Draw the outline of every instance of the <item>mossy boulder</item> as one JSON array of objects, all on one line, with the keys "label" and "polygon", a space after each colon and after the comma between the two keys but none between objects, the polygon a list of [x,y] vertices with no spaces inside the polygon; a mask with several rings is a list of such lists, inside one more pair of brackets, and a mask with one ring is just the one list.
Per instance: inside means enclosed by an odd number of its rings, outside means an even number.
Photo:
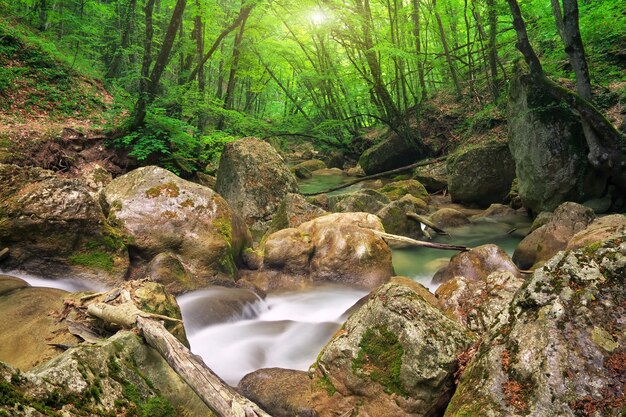
[{"label": "mossy boulder", "polygon": [[480,416],[570,416],[581,415],[604,416],[622,416],[624,409],[624,373],[625,341],[624,307],[626,300],[623,281],[626,276],[626,244],[623,237],[574,251],[561,252],[536,271],[526,284],[516,293],[509,307],[503,310],[486,334],[482,343],[461,377],[459,385],[445,413],[445,417]]},{"label": "mossy boulder", "polygon": [[0,164],[0,188],[2,192],[0,199],[0,242],[11,249],[10,256],[3,262],[3,269],[19,269],[26,272],[51,278],[63,278],[70,276],[101,282],[111,283],[123,278],[129,265],[128,253],[123,238],[109,226],[97,201],[91,194],[92,190],[81,180],[60,178],[50,171],[37,168]]},{"label": "mossy boulder", "polygon": [[471,339],[462,327],[445,316],[410,287],[395,282],[384,285],[372,293],[366,303],[353,313],[344,325],[324,348],[312,370],[316,378],[323,381],[336,392],[334,400],[335,406],[341,406],[343,412],[351,404],[353,414],[381,416],[436,415],[442,411],[451,395],[454,385],[454,376],[458,363],[458,357],[471,343]]},{"label": "mossy boulder", "polygon": [[330,196],[328,200],[330,208],[333,212],[365,212],[373,214],[377,212],[390,202],[389,198],[383,194],[375,190],[366,189],[366,190],[359,191],[347,194],[342,194],[334,196]]},{"label": "mossy boulder", "polygon": [[250,241],[249,233],[223,198],[209,188],[183,180],[167,170],[152,166],[137,169],[112,181],[101,193],[101,199],[110,223],[116,226],[129,242],[129,246],[139,259],[149,260],[162,253],[167,253],[179,261],[184,267],[190,280],[173,278],[181,291],[203,287],[213,281],[222,279],[233,280],[236,275],[236,261],[240,256],[243,249]]},{"label": "mossy boulder", "polygon": [[448,179],[447,166],[445,161],[442,161],[416,168],[413,172],[413,178],[414,178],[424,185],[427,190],[432,193],[445,189],[448,185]]},{"label": "mossy boulder", "polygon": [[469,204],[475,204],[482,207],[486,207],[493,203],[502,203],[508,196],[515,174],[515,163],[506,143],[490,143],[485,145],[475,146],[458,152],[448,158],[447,169],[449,176],[448,188],[453,202]]},{"label": "mossy boulder", "polygon": [[273,217],[267,232],[272,233],[287,228],[292,228],[297,227],[303,223],[324,215],[329,213],[319,207],[308,202],[302,195],[293,193],[288,193],[282,201],[276,213]]},{"label": "mossy boulder", "polygon": [[312,160],[303,161],[292,167],[292,171],[297,174],[298,170],[304,169],[309,172],[313,172],[317,170],[326,169],[327,167],[325,162],[321,160],[315,159],[310,159]]},{"label": "mossy boulder", "polygon": [[297,181],[283,160],[270,144],[259,139],[253,138],[245,138],[227,144],[221,156],[217,177],[216,190],[243,219],[251,231],[255,239],[260,239],[267,230],[271,221],[283,200],[288,193],[298,193]]},{"label": "mossy boulder", "polygon": [[557,252],[565,249],[569,240],[577,233],[583,230],[592,222],[595,217],[594,211],[577,203],[567,202],[560,205],[549,218],[548,222],[534,230],[519,243],[513,255],[513,260],[518,267],[522,269],[536,268],[555,255]]},{"label": "mossy boulder", "polygon": [[425,201],[412,195],[405,195],[398,200],[388,203],[375,214],[380,218],[386,232],[393,234],[405,236],[416,239],[424,236],[420,223],[412,219],[408,218],[406,214],[410,212],[421,214],[427,213],[427,205]]},{"label": "mossy boulder", "polygon": [[[391,251],[383,239],[371,231],[384,231],[381,221],[375,216],[367,213],[336,213],[317,218],[301,225],[297,228],[284,229],[269,236],[265,244],[264,267],[263,280],[268,277],[267,271],[277,271],[292,278],[297,277],[296,282],[332,282],[372,289],[388,281],[393,274],[391,259]],[[259,286],[276,288],[276,284],[269,284],[265,282],[259,282]],[[293,282],[293,279],[288,279],[284,282]]]},{"label": "mossy boulder", "polygon": [[509,94],[509,147],[515,163],[519,195],[524,205],[535,213],[555,210],[557,206],[566,201],[582,202],[601,195],[606,185],[606,178],[593,171],[587,159],[588,149],[579,116],[564,103],[557,101],[544,89],[539,86],[527,74],[519,74],[513,79]]},{"label": "mossy boulder", "polygon": [[375,145],[364,151],[360,157],[358,163],[367,175],[372,175],[411,164],[421,156],[418,151],[395,133],[390,131],[387,137]]},{"label": "mossy boulder", "polygon": [[399,199],[406,195],[410,195],[428,202],[429,198],[429,195],[425,187],[418,181],[414,179],[408,179],[406,180],[397,181],[384,185],[379,191],[385,195],[391,200],[394,201]]}]

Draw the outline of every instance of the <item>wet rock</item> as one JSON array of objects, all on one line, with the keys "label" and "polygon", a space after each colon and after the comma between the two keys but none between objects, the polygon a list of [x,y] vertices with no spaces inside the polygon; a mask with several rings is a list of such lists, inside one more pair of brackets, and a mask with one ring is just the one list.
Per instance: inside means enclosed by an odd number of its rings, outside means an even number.
[{"label": "wet rock", "polygon": [[271,233],[287,228],[292,228],[300,226],[301,224],[329,213],[319,207],[308,202],[301,194],[290,193],[285,196],[272,220],[268,230]]},{"label": "wet rock", "polygon": [[410,148],[408,144],[394,132],[390,132],[387,137],[380,142],[366,150],[361,156],[358,163],[367,175],[377,174],[383,172],[410,164],[419,158],[419,153],[414,149]]},{"label": "wet rock", "polygon": [[519,182],[519,194],[524,205],[534,213],[545,211],[553,211],[564,201],[583,201],[596,197],[605,189],[606,179],[593,170],[587,160],[587,146],[579,116],[560,101],[556,101],[545,91],[533,83],[529,75],[521,74],[513,79],[509,94],[509,147],[515,161],[516,172]]},{"label": "wet rock", "polygon": [[53,172],[35,168],[0,164],[0,239],[2,245],[11,248],[10,256],[3,262],[3,268],[22,270],[26,272],[51,278],[78,277],[94,281],[111,283],[124,277],[129,263],[126,247],[121,236],[110,228],[97,201],[92,197],[90,189],[81,180],[58,178]]},{"label": "wet rock", "polygon": [[310,172],[315,172],[313,171],[320,170],[328,168],[327,167],[324,161],[316,159],[312,159],[300,163],[296,165],[292,168],[295,172],[296,171],[301,168],[303,168]]},{"label": "wet rock", "polygon": [[264,268],[306,277],[311,282],[335,282],[367,288],[373,288],[388,281],[392,274],[391,251],[383,239],[370,230],[383,231],[382,225],[376,216],[365,213],[337,213],[324,216],[302,224],[298,228],[284,229],[269,236],[265,247]]},{"label": "wet rock", "polygon": [[453,256],[447,266],[433,278],[433,283],[436,284],[447,282],[457,276],[462,276],[471,281],[479,281],[483,280],[493,272],[500,271],[506,271],[510,272],[517,277],[521,277],[519,271],[509,256],[504,250],[493,244],[487,244],[472,249],[468,251],[459,253]]},{"label": "wet rock", "polygon": [[23,280],[19,278],[7,275],[0,275],[0,296],[2,296],[12,292],[23,288],[30,287],[30,284]]},{"label": "wet rock", "polygon": [[482,221],[499,221],[504,220],[518,216],[517,211],[510,207],[502,204],[494,203],[481,213],[472,217],[473,220]]},{"label": "wet rock", "polygon": [[217,175],[216,191],[225,199],[233,210],[242,216],[255,238],[260,239],[267,229],[269,224],[284,198],[289,193],[298,193],[298,188],[295,177],[291,173],[280,156],[268,143],[256,138],[245,138],[227,144],[221,156],[219,169]]},{"label": "wet rock", "polygon": [[494,143],[464,150],[448,158],[447,167],[449,178],[449,184],[448,188],[453,202],[475,204],[485,207],[493,203],[501,203],[507,198],[515,175],[515,164],[506,144]]},{"label": "wet rock", "polygon": [[319,169],[312,172],[313,175],[318,176],[346,176],[347,174],[342,169],[338,168],[322,168],[324,169]]},{"label": "wet rock", "polygon": [[430,215],[430,220],[438,227],[444,230],[451,228],[458,227],[470,224],[470,221],[467,216],[463,213],[455,209],[449,208],[442,208]]},{"label": "wet rock", "polygon": [[420,223],[412,219],[408,218],[406,214],[410,212],[421,214],[427,213],[427,204],[423,200],[411,195],[406,195],[398,200],[391,202],[378,211],[376,215],[380,218],[386,232],[393,234],[405,236],[416,239],[424,236]]},{"label": "wet rock", "polygon": [[112,181],[102,192],[101,199],[107,208],[109,222],[114,225],[132,242],[131,249],[141,258],[148,260],[162,253],[171,253],[184,267],[189,280],[180,274],[176,285],[183,291],[203,287],[217,279],[234,279],[236,272],[235,262],[250,239],[246,229],[233,213],[224,199],[211,189],[181,179],[172,173],[159,167],[150,166],[135,170]]},{"label": "wet rock", "polygon": [[488,330],[491,324],[502,310],[507,309],[515,293],[525,281],[509,271],[499,270],[477,280],[469,279],[463,276],[457,276],[441,285],[435,293],[442,306],[442,310],[449,316],[453,316],[458,322],[474,332],[481,334]]},{"label": "wet rock", "polygon": [[192,277],[185,268],[180,260],[172,253],[160,253],[153,258],[148,265],[147,272],[150,279],[165,286],[172,294],[178,294],[194,288]]},{"label": "wet rock", "polygon": [[445,316],[409,287],[395,283],[388,283],[372,293],[365,305],[355,312],[322,351],[314,369],[315,375],[323,384],[337,393],[332,398],[346,415],[352,415],[346,406],[352,405],[352,412],[361,415],[391,416],[414,415],[436,415],[442,412],[454,386],[453,375],[457,367],[457,357],[471,344],[471,339],[462,327]]},{"label": "wet rock", "polygon": [[542,212],[537,215],[537,216],[533,221],[532,225],[530,230],[531,232],[548,223],[549,223],[552,218],[554,214],[553,212]]},{"label": "wet rock", "polygon": [[592,210],[579,204],[570,202],[566,202],[559,206],[546,224],[536,229],[527,236],[520,242],[513,255],[513,260],[520,269],[528,269],[539,266],[553,256],[559,251],[565,249],[569,240],[578,232],[586,228],[591,222],[595,216]]},{"label": "wet rock", "polygon": [[355,167],[349,168],[346,172],[348,176],[355,177],[362,177],[366,175],[362,168],[358,165]]},{"label": "wet rock", "polygon": [[329,197],[329,204],[332,211],[337,212],[364,212],[374,214],[383,208],[387,204],[390,202],[389,198],[385,195],[377,191],[368,189],[348,194]]},{"label": "wet rock", "polygon": [[311,378],[307,372],[277,368],[267,368],[258,370],[247,375],[240,381],[238,387],[242,394],[258,404],[274,417],[290,417],[294,416],[305,417],[317,417],[318,413],[312,407],[311,396],[317,391],[322,391],[311,384]]},{"label": "wet rock", "polygon": [[445,161],[443,161],[424,166],[415,168],[413,175],[414,178],[424,185],[427,190],[432,193],[445,189],[448,185],[448,181],[447,166]]},{"label": "wet rock", "polygon": [[502,312],[487,333],[480,347],[461,377],[459,385],[445,415],[457,417],[471,415],[498,416],[546,416],[567,415],[620,416],[624,411],[624,352],[626,328],[624,321],[626,294],[624,290],[624,278],[626,274],[626,247],[623,237],[591,248],[559,253],[533,274],[529,281],[515,295],[509,308]]}]

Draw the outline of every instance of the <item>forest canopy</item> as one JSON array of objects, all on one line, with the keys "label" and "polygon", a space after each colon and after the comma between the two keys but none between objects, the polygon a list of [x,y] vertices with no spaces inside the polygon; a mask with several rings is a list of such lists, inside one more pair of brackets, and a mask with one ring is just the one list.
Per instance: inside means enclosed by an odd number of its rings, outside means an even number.
[{"label": "forest canopy", "polygon": [[[2,24],[8,32],[24,24],[45,41],[45,48],[58,50],[71,68],[102,80],[117,100],[111,118],[123,133],[116,141],[118,146],[128,147],[139,160],[156,161],[180,173],[197,171],[218,154],[222,144],[237,137],[253,135],[265,138],[290,134],[314,138],[322,146],[344,147],[365,128],[380,125],[390,126],[419,148],[419,137],[408,125],[407,112],[420,113],[429,98],[443,92],[475,109],[475,113],[504,110],[514,63],[523,58],[515,47],[517,39],[508,2],[496,0],[102,0],[0,0],[3,17]],[[626,94],[626,17],[621,0],[580,0],[579,23],[593,84]],[[530,40],[548,77],[574,80],[574,73],[555,22],[554,5],[560,1],[527,0],[519,2]]]}]

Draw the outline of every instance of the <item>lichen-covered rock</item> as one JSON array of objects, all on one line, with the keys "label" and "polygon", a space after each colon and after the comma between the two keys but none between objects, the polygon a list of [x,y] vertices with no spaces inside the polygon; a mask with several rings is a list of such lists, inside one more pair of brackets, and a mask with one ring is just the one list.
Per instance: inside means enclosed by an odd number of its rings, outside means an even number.
[{"label": "lichen-covered rock", "polygon": [[192,278],[179,259],[172,253],[158,253],[149,263],[146,269],[147,275],[149,279],[165,286],[172,294],[178,294],[193,287],[192,282]]},{"label": "lichen-covered rock", "polygon": [[429,195],[424,186],[418,181],[414,179],[408,179],[406,180],[397,181],[384,185],[379,191],[387,196],[391,201],[397,200],[406,195],[410,195],[428,202],[429,198]]},{"label": "lichen-covered rock", "polygon": [[463,276],[457,276],[438,287],[435,293],[441,303],[442,309],[446,315],[455,317],[458,322],[472,331],[480,334],[485,332],[500,312],[508,307],[515,293],[523,285],[524,280],[509,271],[499,270],[477,280],[467,278]]},{"label": "lichen-covered rock", "polygon": [[95,193],[99,192],[101,190],[112,181],[112,174],[105,168],[101,165],[95,162],[93,162],[81,167],[80,173],[80,177],[91,190]]},{"label": "lichen-covered rock", "polygon": [[272,220],[268,230],[271,233],[283,229],[297,227],[306,222],[329,213],[319,207],[308,202],[301,194],[290,193],[285,196]]},{"label": "lichen-covered rock", "polygon": [[478,415],[491,417],[542,416],[621,416],[626,405],[624,371],[626,325],[624,319],[626,300],[624,281],[626,274],[626,243],[622,237],[594,247],[560,253],[535,272],[528,282],[515,295],[509,308],[503,311],[487,333],[480,347],[463,374],[458,387],[445,415],[451,417]]},{"label": "lichen-covered rock", "polygon": [[420,167],[415,168],[413,175],[414,178],[424,185],[427,190],[432,193],[445,189],[448,185],[448,181],[447,166],[445,161],[439,162]]},{"label": "lichen-covered rock", "polygon": [[[302,277],[303,279],[313,282],[333,282],[369,288],[373,288],[388,281],[392,274],[391,251],[383,239],[372,232],[385,230],[376,216],[365,213],[337,213],[324,216],[302,224],[297,228],[284,229],[269,236],[265,245],[264,268]],[[262,288],[267,285],[264,283],[259,283]]]},{"label": "lichen-covered rock", "polygon": [[450,228],[458,227],[470,224],[470,221],[467,216],[463,213],[455,209],[451,208],[441,208],[435,212],[430,215],[430,220],[438,227],[444,230]]},{"label": "lichen-covered rock", "polygon": [[427,204],[423,200],[411,195],[406,195],[401,198],[386,205],[375,214],[380,218],[386,232],[393,234],[405,236],[416,239],[424,236],[420,223],[412,219],[408,218],[406,214],[411,212],[421,214],[427,213]]},{"label": "lichen-covered rock", "polygon": [[592,170],[587,158],[587,146],[579,116],[561,102],[555,101],[553,97],[543,89],[536,86],[529,75],[518,75],[513,80],[509,93],[509,147],[515,161],[516,173],[519,183],[518,191],[524,205],[536,213],[543,211],[552,211],[564,201],[576,201],[581,202],[597,196],[605,189],[606,179]]},{"label": "lichen-covered rock", "polygon": [[451,258],[449,264],[443,269],[439,271],[433,279],[433,283],[437,284],[446,282],[457,276],[462,276],[471,281],[478,281],[483,280],[493,272],[498,271],[506,271],[510,272],[517,277],[521,276],[519,271],[507,253],[499,247],[493,244],[488,244],[477,247],[465,252],[458,253]]},{"label": "lichen-covered rock", "polygon": [[464,203],[472,203],[485,207],[493,203],[501,203],[507,198],[515,175],[515,164],[506,144],[498,143],[493,143],[464,150],[448,158],[447,167],[449,178],[449,184],[448,188],[453,202]]},{"label": "lichen-covered rock", "polygon": [[183,180],[167,170],[152,166],[137,169],[112,181],[101,193],[101,199],[107,210],[109,222],[117,227],[129,240],[129,247],[142,258],[148,260],[162,253],[168,253],[176,258],[184,267],[190,279],[176,282],[182,291],[203,287],[217,279],[234,279],[236,272],[235,262],[249,238],[245,228],[233,213],[225,200],[209,188]]},{"label": "lichen-covered rock", "polygon": [[454,385],[453,376],[458,364],[457,358],[471,344],[471,339],[462,327],[445,316],[409,287],[395,283],[388,283],[371,294],[368,301],[352,315],[322,351],[314,369],[316,376],[352,406],[352,414],[349,410],[344,415],[399,416],[429,416],[441,413],[451,395]]},{"label": "lichen-covered rock", "polygon": [[129,263],[128,254],[123,240],[107,223],[98,202],[92,197],[90,189],[80,180],[59,178],[53,172],[35,168],[0,164],[0,242],[11,249],[10,256],[3,263],[3,268],[22,270],[26,272],[51,278],[78,277],[95,281],[111,283],[124,277]]},{"label": "lichen-covered rock", "polygon": [[347,194],[342,194],[329,197],[329,203],[330,209],[334,212],[364,212],[374,214],[383,208],[387,204],[390,202],[389,198],[377,191],[368,189]]},{"label": "lichen-covered rock", "polygon": [[578,249],[596,243],[611,239],[626,234],[626,215],[620,214],[615,214],[595,219],[584,229],[577,233],[569,240],[565,249],[568,250]]},{"label": "lichen-covered rock", "polygon": [[260,238],[266,231],[269,224],[284,198],[289,193],[298,193],[298,187],[295,178],[278,153],[268,143],[256,138],[245,138],[227,144],[221,156],[219,169],[217,175],[216,191],[227,201],[232,209],[244,218],[245,222],[255,238]]},{"label": "lichen-covered rock", "polygon": [[536,229],[527,236],[520,242],[513,255],[513,260],[520,269],[527,269],[539,266],[552,257],[559,251],[565,249],[569,240],[577,233],[587,227],[595,217],[593,210],[576,203],[570,202],[566,202],[559,206],[546,224]]}]

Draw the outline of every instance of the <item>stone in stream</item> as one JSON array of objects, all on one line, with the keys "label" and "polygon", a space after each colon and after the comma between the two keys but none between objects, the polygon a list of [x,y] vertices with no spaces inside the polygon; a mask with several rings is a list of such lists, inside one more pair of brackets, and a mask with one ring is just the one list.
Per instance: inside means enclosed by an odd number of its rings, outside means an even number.
[{"label": "stone in stream", "polygon": [[414,149],[410,148],[406,141],[399,137],[395,132],[389,131],[387,137],[375,145],[364,151],[360,157],[358,163],[367,175],[376,174],[411,164],[417,160],[421,155]]},{"label": "stone in stream", "polygon": [[129,264],[128,253],[122,236],[109,226],[97,201],[91,196],[92,191],[82,180],[59,178],[53,172],[37,168],[0,164],[0,239],[2,245],[10,248],[10,253],[1,266],[7,270],[18,269],[28,273],[54,278],[76,277],[98,282],[111,283],[124,278]]},{"label": "stone in stream", "polygon": [[319,207],[308,202],[301,194],[290,193],[285,196],[272,220],[268,230],[269,234],[287,228],[292,228],[297,227],[301,224],[329,213]]},{"label": "stone in stream", "polygon": [[[249,232],[220,195],[206,187],[183,180],[167,170],[152,166],[137,169],[112,181],[101,193],[101,200],[106,210],[109,222],[113,225],[128,239],[130,247],[137,258],[149,260],[158,255],[165,254],[173,262],[178,261],[184,268],[184,274],[175,266],[166,278],[159,278],[165,283],[169,283],[176,292],[203,287],[213,281],[224,279],[233,280],[236,274],[236,263],[243,249],[250,241]],[[151,268],[159,271],[158,267],[153,263]],[[158,262],[163,267],[165,258]]]},{"label": "stone in stream", "polygon": [[284,229],[269,236],[265,244],[264,265],[263,270],[247,277],[264,289],[291,286],[295,284],[310,283],[332,282],[372,289],[388,281],[393,272],[390,249],[383,239],[375,234],[371,230],[382,232],[384,228],[377,217],[366,213],[336,213],[317,218],[302,224],[297,228]]},{"label": "stone in stream", "polygon": [[423,238],[424,233],[419,222],[411,218],[407,217],[407,213],[413,212],[419,214],[425,214],[427,211],[427,205],[425,201],[412,195],[408,194],[398,200],[388,203],[375,214],[380,218],[386,232],[392,234],[404,236],[415,239]]},{"label": "stone in stream", "polygon": [[430,219],[435,225],[441,229],[445,230],[451,228],[463,226],[470,224],[469,218],[463,213],[455,209],[451,208],[441,208],[435,212],[430,215]]},{"label": "stone in stream", "polygon": [[555,255],[559,251],[565,249],[569,240],[578,232],[586,228],[592,221],[596,217],[592,210],[577,203],[567,202],[560,205],[549,218],[546,224],[537,228],[524,238],[517,247],[513,255],[513,260],[520,269],[525,269],[536,268]]},{"label": "stone in stream", "polygon": [[492,417],[543,416],[622,416],[626,402],[625,393],[626,326],[625,321],[626,293],[623,288],[626,275],[626,243],[622,237],[574,251],[561,252],[536,271],[524,286],[517,291],[509,307],[503,310],[486,334],[477,352],[463,373],[453,398],[445,413],[446,417],[477,415]]},{"label": "stone in stream", "polygon": [[443,410],[454,388],[454,373],[457,368],[459,356],[473,341],[461,326],[443,315],[439,310],[428,303],[412,285],[404,285],[401,280],[389,283],[372,292],[366,302],[357,309],[323,349],[308,375],[291,370],[267,369],[257,371],[244,377],[239,386],[245,394],[267,407],[268,412],[281,417],[297,411],[319,416],[352,415],[386,417],[439,415]]},{"label": "stone in stream", "polygon": [[486,207],[493,203],[502,203],[508,196],[515,174],[515,164],[506,143],[491,143],[462,150],[448,158],[447,169],[449,176],[449,184],[448,188],[453,202],[469,204],[475,204],[482,207]]},{"label": "stone in stream", "polygon": [[429,195],[424,186],[418,181],[414,179],[408,179],[406,180],[396,181],[384,185],[379,191],[387,196],[392,201],[398,200],[406,195],[410,195],[428,202],[429,198]]},{"label": "stone in stream", "polygon": [[432,283],[437,284],[444,283],[458,276],[461,276],[470,281],[478,281],[483,280],[489,276],[492,272],[501,271],[507,271],[519,278],[521,274],[507,253],[499,247],[493,244],[487,244],[454,255],[447,266],[439,270],[433,278]]},{"label": "stone in stream", "polygon": [[424,185],[427,190],[432,193],[440,191],[444,189],[448,186],[448,178],[446,162],[442,161],[440,162],[434,163],[424,166],[415,168],[413,175],[414,178]]},{"label": "stone in stream", "polygon": [[375,214],[391,201],[387,196],[377,191],[368,189],[351,193],[329,196],[328,203],[332,212],[365,212]]},{"label": "stone in stream", "polygon": [[509,148],[515,163],[515,169],[518,180],[519,195],[524,205],[534,213],[545,211],[553,211],[564,201],[582,201],[601,196],[606,187],[606,177],[593,170],[587,159],[588,149],[579,116],[563,102],[557,101],[542,89],[537,87],[528,74],[517,74],[512,82],[509,94]]},{"label": "stone in stream", "polygon": [[255,239],[259,240],[264,234],[285,196],[289,193],[298,193],[297,181],[278,153],[268,143],[256,138],[246,138],[227,144],[221,156],[215,189],[228,203],[235,212],[241,215],[250,229]]}]

